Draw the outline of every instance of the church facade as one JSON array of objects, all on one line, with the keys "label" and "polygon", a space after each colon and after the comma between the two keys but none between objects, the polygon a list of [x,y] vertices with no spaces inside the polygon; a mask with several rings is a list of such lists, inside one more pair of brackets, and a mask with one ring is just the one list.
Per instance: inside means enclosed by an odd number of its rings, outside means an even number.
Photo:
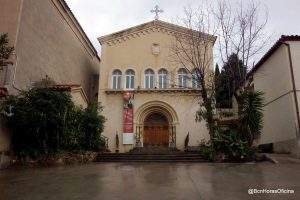
[{"label": "church facade", "polygon": [[[196,146],[203,140],[208,140],[209,137],[205,122],[195,122],[195,115],[199,107],[199,92],[200,88],[194,83],[185,68],[174,62],[170,57],[170,47],[174,39],[174,34],[186,31],[184,27],[179,26],[158,20],[154,20],[125,30],[98,38],[102,47],[101,52],[101,60],[99,88],[99,100],[103,107],[103,113],[106,118],[105,129],[103,133],[108,139],[108,146],[111,151],[127,152],[135,147],[158,146],[174,147],[183,150],[186,137],[189,133],[189,146]],[[211,55],[214,41],[212,41],[211,50]]]}]

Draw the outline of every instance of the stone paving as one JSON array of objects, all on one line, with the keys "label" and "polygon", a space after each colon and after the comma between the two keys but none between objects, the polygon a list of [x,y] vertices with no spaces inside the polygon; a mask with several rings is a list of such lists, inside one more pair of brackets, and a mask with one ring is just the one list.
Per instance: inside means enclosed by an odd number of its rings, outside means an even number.
[{"label": "stone paving", "polygon": [[[164,200],[223,199],[233,200],[238,199],[300,199],[300,164],[295,163],[275,164],[265,162],[256,164],[234,164],[190,163],[98,163],[80,166],[34,169],[8,170],[0,171],[0,200],[6,200],[81,200]],[[252,195],[248,195],[248,189],[276,189],[278,188],[295,190],[295,194],[272,194],[264,195],[260,194]]]}]

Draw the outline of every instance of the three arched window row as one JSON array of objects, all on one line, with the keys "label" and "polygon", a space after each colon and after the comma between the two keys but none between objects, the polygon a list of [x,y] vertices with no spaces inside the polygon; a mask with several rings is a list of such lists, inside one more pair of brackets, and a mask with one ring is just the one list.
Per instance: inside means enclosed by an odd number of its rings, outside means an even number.
[{"label": "three arched window row", "polygon": [[[169,87],[169,75],[167,70],[163,68],[158,71],[157,80],[157,84],[156,83],[154,70],[150,69],[145,70],[144,75],[144,88],[147,89],[152,89],[156,87],[156,84],[159,89],[165,89]],[[181,88],[188,88],[188,82],[189,78],[187,70],[184,68],[180,68],[177,73],[178,83],[178,87]],[[135,87],[135,73],[132,69],[128,69],[125,73],[125,89],[134,89]],[[117,90],[122,88],[122,72],[117,69],[113,71],[112,76],[112,89],[113,89]],[[195,88],[199,88],[198,79],[198,75],[196,70],[193,70],[192,73],[191,77],[192,81],[192,87]]]}]

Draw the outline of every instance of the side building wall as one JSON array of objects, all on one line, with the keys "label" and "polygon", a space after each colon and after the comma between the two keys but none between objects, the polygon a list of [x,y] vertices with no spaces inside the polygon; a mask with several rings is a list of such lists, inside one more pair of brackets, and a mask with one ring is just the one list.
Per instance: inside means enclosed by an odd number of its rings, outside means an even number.
[{"label": "side building wall", "polygon": [[[96,97],[90,90],[96,84],[93,75],[98,74],[100,62],[97,57],[97,53],[88,40],[70,12],[63,0],[48,0],[44,1],[26,0],[21,4],[20,22],[15,23],[18,34],[16,36],[15,46],[14,67],[10,67],[10,72],[6,73],[6,82],[12,84],[14,76],[13,75],[15,70],[15,86],[20,89],[28,88],[33,83],[47,76],[51,78],[59,84],[80,84],[89,98]],[[17,19],[14,12],[6,13]],[[5,21],[6,24],[0,26],[5,26],[10,25],[11,21]],[[17,33],[12,31],[11,34]],[[14,36],[9,37],[14,39]]]},{"label": "side building wall", "polygon": [[287,47],[285,45],[281,45],[265,63],[257,70],[253,76],[254,88],[264,92],[265,103],[264,112],[264,125],[262,134],[259,141],[260,144],[273,143],[275,152],[292,152],[293,150],[291,144],[295,139],[297,135],[298,129],[296,113],[296,105],[294,100],[291,74]]},{"label": "side building wall", "polygon": [[[96,51],[68,7],[64,0],[2,0],[0,8],[0,33],[8,33],[11,46],[14,46],[15,51],[11,58],[13,65],[4,68],[0,73],[0,87],[7,87],[9,94],[17,94],[19,89],[25,89],[31,87],[34,82],[38,81],[47,76],[54,80],[58,84],[76,84],[81,85],[85,93],[90,101],[97,101],[98,93],[100,60]],[[5,132],[1,128],[0,137],[0,141],[6,141],[0,144],[0,151],[9,151],[8,142],[4,137]]]}]

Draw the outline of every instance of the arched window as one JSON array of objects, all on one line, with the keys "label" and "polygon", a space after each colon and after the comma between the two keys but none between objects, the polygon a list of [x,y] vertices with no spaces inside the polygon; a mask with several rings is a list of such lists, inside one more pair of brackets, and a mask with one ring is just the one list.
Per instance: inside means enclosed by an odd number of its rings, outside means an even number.
[{"label": "arched window", "polygon": [[145,72],[145,87],[146,89],[150,89],[154,88],[154,71],[151,69],[147,69]]},{"label": "arched window", "polygon": [[198,89],[200,87],[199,80],[200,80],[199,77],[200,79],[199,69],[195,69],[197,68],[193,69],[192,74],[192,87],[196,89]]},{"label": "arched window", "polygon": [[112,74],[112,89],[118,90],[116,89],[121,89],[121,88],[122,72],[119,70],[114,70]]},{"label": "arched window", "polygon": [[134,89],[134,80],[135,72],[132,70],[130,69],[125,72],[126,77],[126,81],[125,88],[128,89]]},{"label": "arched window", "polygon": [[168,79],[168,73],[166,69],[160,69],[158,72],[158,78],[159,88],[162,89],[166,89],[168,86],[168,81],[167,83]]},{"label": "arched window", "polygon": [[180,68],[178,71],[178,83],[179,87],[184,88],[188,87],[187,86],[187,77],[188,79],[187,74],[187,70],[183,68]]}]

